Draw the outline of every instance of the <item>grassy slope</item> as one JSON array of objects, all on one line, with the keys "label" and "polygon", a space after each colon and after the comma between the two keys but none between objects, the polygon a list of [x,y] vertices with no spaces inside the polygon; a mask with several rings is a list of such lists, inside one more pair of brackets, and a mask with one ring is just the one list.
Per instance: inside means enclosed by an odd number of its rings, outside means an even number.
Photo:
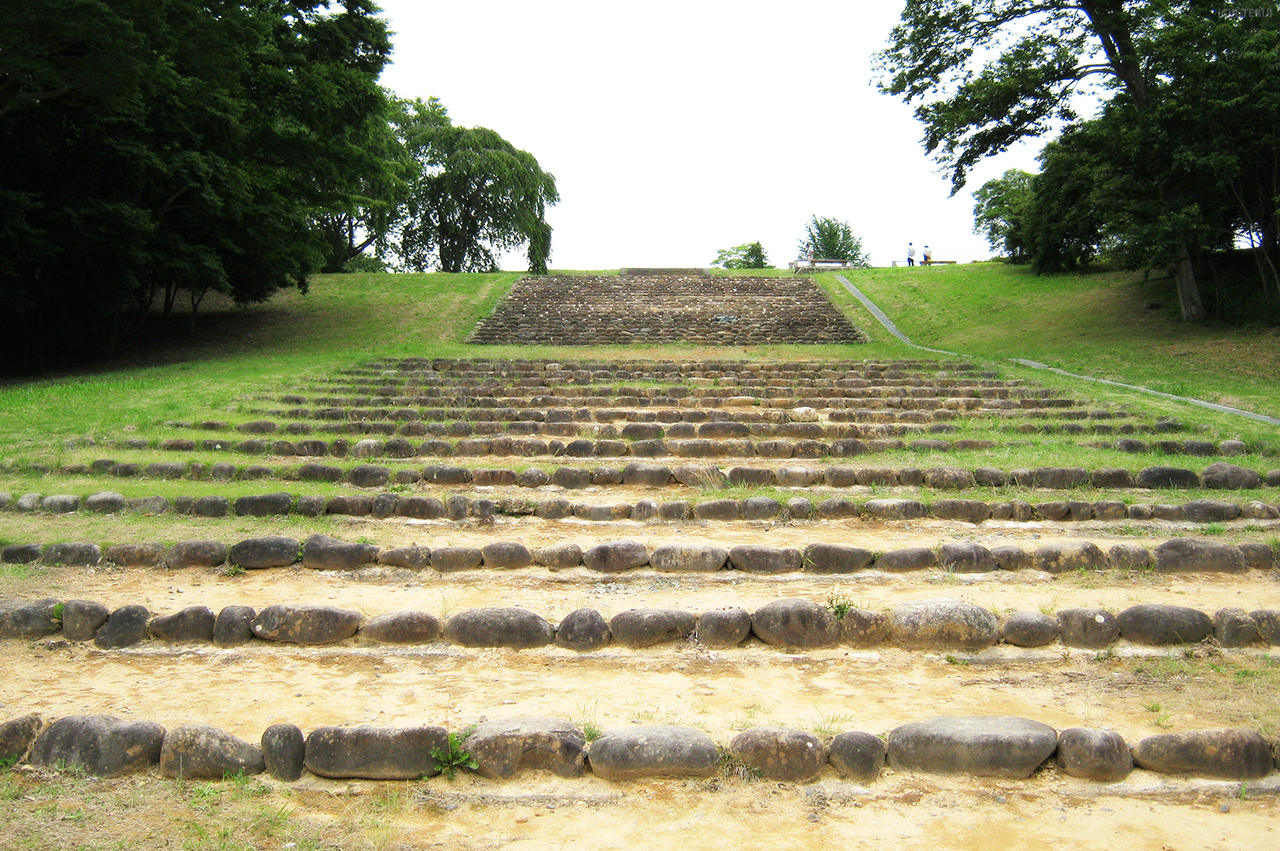
[{"label": "grassy slope", "polygon": [[[164,421],[214,418],[246,395],[277,392],[304,376],[379,356],[500,357],[712,357],[716,358],[875,357],[928,357],[891,339],[828,272],[818,279],[855,322],[872,333],[871,345],[702,350],[681,346],[586,350],[545,347],[475,347],[461,343],[476,320],[490,311],[518,273],[486,275],[352,275],[318,277],[309,294],[287,293],[267,304],[246,309],[213,308],[198,316],[196,335],[186,334],[184,318],[170,331],[154,327],[145,331],[156,342],[146,355],[150,366],[123,363],[93,374],[0,387],[0,457],[44,457],[57,463],[56,447],[70,437],[124,436],[136,427],[151,437],[165,436]],[[1108,274],[1043,278],[997,263],[935,268],[861,270],[845,273],[883,308],[914,342],[994,362],[1020,356],[1068,369],[1280,415],[1280,339],[1275,330],[1196,329],[1173,322],[1167,311],[1144,309],[1152,297],[1132,279]],[[1275,442],[1275,430],[1144,397],[1131,397],[1196,423],[1218,423],[1222,434]],[[1001,369],[1042,383],[1074,385],[1082,395],[1126,400],[1130,394],[1004,365]]]}]

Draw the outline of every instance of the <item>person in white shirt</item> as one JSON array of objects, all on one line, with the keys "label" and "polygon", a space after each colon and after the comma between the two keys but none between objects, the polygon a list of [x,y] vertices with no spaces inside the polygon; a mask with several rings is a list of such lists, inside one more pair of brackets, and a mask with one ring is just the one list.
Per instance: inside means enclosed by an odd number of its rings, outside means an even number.
[{"label": "person in white shirt", "polygon": [[925,265],[929,265],[931,262],[931,250],[928,245],[925,245],[922,251],[923,263]]},{"label": "person in white shirt", "polygon": [[915,265],[915,250],[913,244],[909,242],[907,252],[907,265],[910,267]]}]

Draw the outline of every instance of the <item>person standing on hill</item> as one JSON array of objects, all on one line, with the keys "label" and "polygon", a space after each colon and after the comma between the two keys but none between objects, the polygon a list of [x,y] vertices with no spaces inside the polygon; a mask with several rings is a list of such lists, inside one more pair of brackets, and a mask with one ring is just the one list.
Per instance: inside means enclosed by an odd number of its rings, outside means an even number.
[{"label": "person standing on hill", "polygon": [[923,265],[930,265],[931,261],[931,248],[926,244],[923,248],[922,253]]},{"label": "person standing on hill", "polygon": [[913,244],[909,242],[907,252],[907,265],[910,267],[915,265],[915,250]]}]

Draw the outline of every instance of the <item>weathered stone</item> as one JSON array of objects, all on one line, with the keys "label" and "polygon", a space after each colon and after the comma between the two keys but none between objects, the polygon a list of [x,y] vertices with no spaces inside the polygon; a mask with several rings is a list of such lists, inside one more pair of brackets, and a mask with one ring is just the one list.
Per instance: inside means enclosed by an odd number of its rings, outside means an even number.
[{"label": "weathered stone", "polygon": [[270,536],[241,541],[228,548],[227,559],[229,563],[248,569],[261,569],[288,566],[298,561],[300,554],[300,543],[296,539],[280,536]]},{"label": "weathered stone", "polygon": [[43,548],[40,544],[7,545],[0,552],[0,563],[13,564],[28,564],[36,562],[40,559]]},{"label": "weathered stone", "polygon": [[1141,604],[1130,607],[1119,613],[1117,620],[1121,636],[1127,640],[1140,644],[1158,646],[1198,643],[1213,634],[1213,620],[1205,613],[1192,608],[1162,604]]},{"label": "weathered stone", "polygon": [[1156,571],[1163,573],[1185,573],[1216,572],[1236,573],[1248,571],[1248,565],[1242,552],[1235,546],[1216,541],[1188,538],[1177,538],[1165,542],[1156,547],[1154,554],[1154,566]]},{"label": "weathered stone", "polygon": [[64,639],[80,642],[92,640],[100,627],[105,624],[110,615],[110,610],[106,605],[96,601],[80,600],[65,601],[62,614],[62,631]]},{"label": "weathered stone", "polygon": [[161,773],[166,777],[182,779],[203,778],[221,779],[226,775],[236,774],[253,775],[262,773],[265,768],[263,755],[259,747],[208,725],[194,724],[176,728],[167,732],[164,737],[159,762]]},{"label": "weathered stone", "polygon": [[828,761],[842,777],[866,783],[870,783],[878,778],[884,768],[886,757],[885,742],[879,737],[869,733],[857,731],[848,731],[836,735],[828,746]]},{"label": "weathered stone", "polygon": [[691,728],[671,726],[639,726],[610,731],[591,744],[589,755],[590,766],[595,775],[607,780],[628,780],[652,777],[711,777],[718,770],[720,757],[714,742],[705,733]]},{"label": "weathered stone", "polygon": [[1089,649],[1101,649],[1116,641],[1120,635],[1120,629],[1116,617],[1107,610],[1093,608],[1064,609],[1057,614],[1062,642],[1065,646]]},{"label": "weathered stone", "polygon": [[581,608],[567,614],[556,629],[554,642],[556,646],[577,651],[591,651],[609,644],[612,637],[608,623],[598,611],[588,608]]},{"label": "weathered stone", "polygon": [[118,608],[110,614],[107,621],[95,632],[94,645],[101,649],[118,649],[132,646],[146,639],[149,613],[145,606],[133,604]]},{"label": "weathered stone", "polygon": [[438,619],[430,613],[416,610],[404,610],[379,615],[369,619],[359,628],[359,635],[373,641],[392,644],[420,644],[435,641],[440,637],[440,625]]},{"label": "weathered stone", "polygon": [[1270,742],[1256,731],[1240,729],[1219,729],[1160,734],[1140,740],[1132,749],[1133,761],[1138,767],[1164,774],[1176,774],[1232,781],[1258,780],[1272,773],[1273,759]]},{"label": "weathered stone", "polygon": [[953,490],[969,489],[975,486],[975,479],[971,471],[957,467],[936,467],[924,471],[924,484],[928,487],[936,489]]},{"label": "weathered stone", "polygon": [[1187,502],[1183,506],[1184,513],[1188,522],[1201,523],[1229,522],[1238,519],[1241,515],[1241,508],[1238,504],[1215,500],[1200,499]]},{"label": "weathered stone", "polygon": [[482,549],[483,567],[491,569],[520,569],[530,566],[533,561],[532,554],[526,546],[518,542],[510,542],[501,541],[487,543]]},{"label": "weathered stone", "polygon": [[490,607],[466,610],[449,618],[445,625],[443,635],[447,642],[467,647],[505,647],[517,650],[550,645],[555,639],[555,628],[541,616],[529,610],[515,607]]},{"label": "weathered stone", "polygon": [[483,551],[480,547],[466,546],[446,546],[433,548],[430,558],[431,567],[435,570],[442,573],[451,573],[479,569],[483,562]]},{"label": "weathered stone", "polygon": [[285,782],[295,782],[300,779],[305,763],[306,741],[300,729],[292,724],[283,723],[270,726],[263,733],[261,739],[261,748],[264,764],[264,769],[272,778]]},{"label": "weathered stone", "polygon": [[999,635],[998,621],[991,611],[967,602],[948,599],[931,599],[901,604],[895,607],[889,613],[892,642],[906,649],[979,651],[995,644]]},{"label": "weathered stone", "polygon": [[1147,467],[1139,472],[1136,478],[1136,487],[1150,489],[1192,489],[1201,487],[1200,477],[1193,471],[1180,468],[1164,466]]},{"label": "weathered stone", "polygon": [[619,573],[647,565],[649,561],[648,551],[644,544],[633,540],[619,540],[600,543],[583,552],[582,562],[588,569],[605,573]]},{"label": "weathered stone", "polygon": [[364,488],[383,488],[389,483],[391,476],[391,471],[385,467],[373,465],[359,465],[352,468],[347,475],[347,482],[355,487]]},{"label": "weathered stone", "polygon": [[896,572],[905,571],[923,570],[937,565],[937,554],[931,549],[923,547],[914,547],[890,551],[881,555],[875,559],[873,566],[879,570]]},{"label": "weathered stone", "polygon": [[1114,783],[1124,779],[1132,772],[1133,760],[1129,747],[1119,734],[1110,730],[1076,727],[1061,731],[1058,741],[1057,762],[1064,772],[1071,776],[1104,783]]},{"label": "weathered stone", "polygon": [[563,498],[547,498],[539,501],[534,511],[535,516],[547,520],[557,520],[572,516],[574,512],[574,506],[572,502]]},{"label": "weathered stone", "polygon": [[305,740],[305,765],[312,773],[329,778],[358,778],[376,780],[411,780],[438,775],[437,760],[431,754],[432,750],[449,750],[448,733],[443,727],[425,726],[400,729],[368,726],[351,727],[320,727],[310,733]]},{"label": "weathered stone", "polygon": [[870,568],[875,558],[873,551],[850,545],[823,543],[809,544],[804,550],[802,557],[802,569],[807,573],[828,574],[851,573]]},{"label": "weathered stone", "polygon": [[464,747],[478,764],[477,773],[491,779],[509,779],[523,770],[544,770],[561,777],[574,778],[583,775],[585,734],[569,720],[557,718],[514,718],[501,721],[487,721],[479,724],[464,742]]},{"label": "weathered stone", "polygon": [[842,636],[841,625],[831,610],[809,600],[797,599],[783,599],[771,602],[754,611],[751,616],[753,633],[765,643],[776,646],[800,648],[817,648],[834,646],[840,643]]},{"label": "weathered stone", "polygon": [[804,467],[781,467],[774,472],[775,483],[780,487],[798,487],[802,488],[815,486],[823,481],[824,473],[820,468]]},{"label": "weathered stone", "polygon": [[1133,543],[1120,543],[1112,546],[1108,551],[1108,562],[1112,568],[1119,570],[1141,571],[1147,569],[1151,563],[1149,552],[1144,545]]},{"label": "weathered stone", "polygon": [[1254,622],[1258,629],[1262,642],[1267,645],[1273,646],[1280,645],[1280,610],[1256,610],[1249,613],[1250,617]]},{"label": "weathered stone", "polygon": [[127,721],[113,716],[95,715],[79,715],[60,718],[44,729],[33,743],[29,757],[31,764],[39,767],[78,771],[94,776],[109,778],[143,772],[159,762],[165,731],[161,725],[146,721]]},{"label": "weathered stone", "polygon": [[191,606],[171,615],[157,616],[150,621],[149,628],[151,633],[158,638],[169,641],[212,641],[216,617],[212,610],[205,606]]},{"label": "weathered stone", "polygon": [[422,570],[430,567],[431,549],[425,546],[413,545],[385,550],[378,553],[376,561],[380,564],[412,570]]},{"label": "weathered stone", "polygon": [[44,548],[41,558],[44,564],[52,566],[96,566],[102,562],[102,556],[101,549],[97,544],[84,542],[66,542],[50,544]]},{"label": "weathered stone", "polygon": [[1012,571],[1028,569],[1032,568],[1032,555],[1016,544],[1003,544],[990,548],[991,557],[995,560],[997,568],[1001,570]]},{"label": "weathered stone", "polygon": [[1005,471],[995,468],[987,468],[977,468],[973,471],[974,481],[976,485],[984,487],[1004,487],[1008,482],[1008,477]]},{"label": "weathered stone", "polygon": [[937,519],[980,524],[991,517],[991,507],[986,503],[979,500],[947,499],[940,499],[933,502],[929,509],[932,516]]},{"label": "weathered stone", "polygon": [[962,573],[990,572],[998,569],[998,563],[987,548],[974,542],[965,542],[948,542],[941,545],[937,560],[939,567],[947,571]]},{"label": "weathered stone", "polygon": [[843,497],[834,497],[819,501],[815,507],[815,511],[820,517],[828,519],[849,519],[856,518],[860,515],[861,510],[857,503]]},{"label": "weathered stone", "polygon": [[729,482],[735,486],[750,488],[758,488],[771,486],[775,484],[775,474],[770,468],[745,467],[739,466],[730,469],[727,474]]},{"label": "weathered stone", "polygon": [[324,535],[319,534],[308,537],[302,546],[302,566],[309,569],[322,570],[354,570],[373,563],[380,550],[376,545],[364,543],[349,543]]},{"label": "weathered stone", "polygon": [[1218,610],[1213,617],[1214,636],[1221,646],[1231,648],[1247,646],[1262,642],[1262,635],[1255,620],[1241,608],[1231,607]]},{"label": "weathered stone", "polygon": [[214,645],[222,647],[240,646],[251,642],[254,636],[252,625],[257,613],[253,607],[240,605],[227,605],[220,610],[215,621],[212,638]]},{"label": "weathered stone", "polygon": [[165,559],[165,549],[163,544],[157,543],[140,543],[138,544],[120,544],[109,546],[106,551],[105,556],[107,562],[127,567],[136,567],[140,566],[153,567],[163,564]]},{"label": "weathered stone", "polygon": [[293,505],[293,498],[289,493],[280,492],[267,494],[252,494],[237,498],[234,505],[234,511],[237,516],[265,517],[270,516],[283,516],[289,514]]},{"label": "weathered stone", "polygon": [[696,503],[693,507],[693,516],[698,520],[728,521],[741,519],[741,505],[737,500],[729,499],[714,499]]},{"label": "weathered stone", "polygon": [[865,511],[870,515],[879,519],[888,520],[909,520],[922,518],[927,515],[927,510],[923,503],[914,500],[898,499],[874,499],[868,501],[864,506]]},{"label": "weathered stone", "polygon": [[726,608],[703,612],[697,618],[695,633],[696,640],[701,644],[708,647],[729,647],[736,646],[746,640],[751,631],[751,615],[743,608]]},{"label": "weathered stone", "polygon": [[760,727],[741,732],[732,739],[729,746],[730,753],[747,766],[758,771],[763,779],[784,782],[807,782],[816,778],[826,764],[826,754],[821,742],[811,733],[792,728],[778,727]]},{"label": "weathered stone", "polygon": [[331,498],[326,502],[325,513],[332,515],[354,516],[361,517],[371,515],[373,508],[373,496],[365,494],[358,494],[354,495],[339,495]]},{"label": "weathered stone", "polygon": [[1054,574],[1058,574],[1080,570],[1105,570],[1109,565],[1106,554],[1095,544],[1090,541],[1074,540],[1065,540],[1041,544],[1032,553],[1032,568]]},{"label": "weathered stone", "polygon": [[1239,549],[1250,569],[1269,570],[1275,565],[1275,555],[1270,544],[1256,542],[1247,542],[1239,545]]},{"label": "weathered stone", "polygon": [[1020,647],[1040,647],[1051,643],[1058,637],[1060,630],[1059,621],[1054,617],[1038,612],[1021,611],[1012,613],[1001,626],[1001,639],[1006,643]]},{"label": "weathered stone", "polygon": [[257,614],[252,623],[253,634],[259,638],[272,641],[311,645],[329,644],[347,639],[355,635],[363,619],[360,612],[330,606],[302,604],[276,604],[265,608]]},{"label": "weathered stone", "polygon": [[629,518],[631,510],[631,505],[624,503],[605,504],[583,503],[576,503],[574,507],[574,516],[580,519],[595,522],[610,522]]},{"label": "weathered stone", "polygon": [[711,545],[683,544],[667,544],[658,546],[649,556],[649,563],[653,569],[664,572],[691,573],[706,573],[718,571],[725,567],[729,555],[725,549]]},{"label": "weathered stone", "polygon": [[25,756],[42,728],[42,721],[40,715],[32,713],[0,724],[0,765],[11,765]]},{"label": "weathered stone", "polygon": [[790,518],[794,520],[804,520],[811,519],[814,509],[811,501],[804,497],[794,497],[787,500],[786,504],[786,509]]},{"label": "weathered stone", "polygon": [[801,567],[801,552],[793,548],[779,548],[762,545],[749,544],[736,546],[729,550],[727,556],[732,568],[752,573],[771,574],[799,571]]},{"label": "weathered stone", "polygon": [[609,623],[610,631],[615,642],[627,647],[638,649],[663,643],[687,640],[696,628],[697,618],[693,613],[681,610],[658,608],[640,608],[623,611],[614,616]]},{"label": "weathered stone", "polygon": [[666,466],[635,462],[626,466],[623,471],[623,484],[634,487],[665,487],[671,480],[671,469]]},{"label": "weathered stone", "polygon": [[1129,470],[1120,468],[1101,468],[1094,471],[1091,477],[1091,482],[1094,487],[1103,490],[1130,489],[1135,486],[1135,480],[1133,475]]},{"label": "weathered stone", "polygon": [[532,554],[533,563],[555,570],[569,569],[581,566],[583,559],[583,554],[578,544],[570,542],[559,543],[535,549]]},{"label": "weathered stone", "polygon": [[890,635],[891,625],[888,616],[884,613],[854,608],[850,608],[841,615],[837,615],[841,628],[842,643],[857,648],[877,647],[886,643]]},{"label": "weathered stone", "polygon": [[97,513],[108,514],[118,513],[126,507],[127,502],[125,497],[117,492],[105,491],[95,493],[86,498],[84,506],[87,510]]},{"label": "weathered stone", "polygon": [[1014,779],[1028,778],[1057,748],[1058,734],[1053,728],[1041,723],[1015,717],[991,717],[969,716],[935,719],[903,725],[890,731],[887,748],[888,762],[894,769],[948,775],[957,774]]},{"label": "weathered stone", "polygon": [[0,600],[0,639],[33,639],[55,634],[61,629],[61,623],[56,614],[61,601],[51,598],[44,598],[34,601],[12,600]]},{"label": "weathered stone", "polygon": [[1204,487],[1210,489],[1243,490],[1254,489],[1260,487],[1262,483],[1262,476],[1257,471],[1224,462],[1218,462],[1208,466],[1203,472],[1202,479]]}]

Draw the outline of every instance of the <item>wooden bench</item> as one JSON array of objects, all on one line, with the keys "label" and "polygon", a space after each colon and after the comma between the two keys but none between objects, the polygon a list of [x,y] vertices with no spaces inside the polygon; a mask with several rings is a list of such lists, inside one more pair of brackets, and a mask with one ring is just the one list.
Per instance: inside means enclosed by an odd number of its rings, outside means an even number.
[{"label": "wooden bench", "polygon": [[931,259],[929,260],[922,260],[920,265],[953,265],[958,261],[950,260],[939,260]]},{"label": "wooden bench", "polygon": [[811,258],[806,258],[793,261],[789,263],[789,267],[793,273],[797,274],[803,271],[815,271],[819,268],[831,267],[834,268],[852,268],[852,261],[833,259]]}]

